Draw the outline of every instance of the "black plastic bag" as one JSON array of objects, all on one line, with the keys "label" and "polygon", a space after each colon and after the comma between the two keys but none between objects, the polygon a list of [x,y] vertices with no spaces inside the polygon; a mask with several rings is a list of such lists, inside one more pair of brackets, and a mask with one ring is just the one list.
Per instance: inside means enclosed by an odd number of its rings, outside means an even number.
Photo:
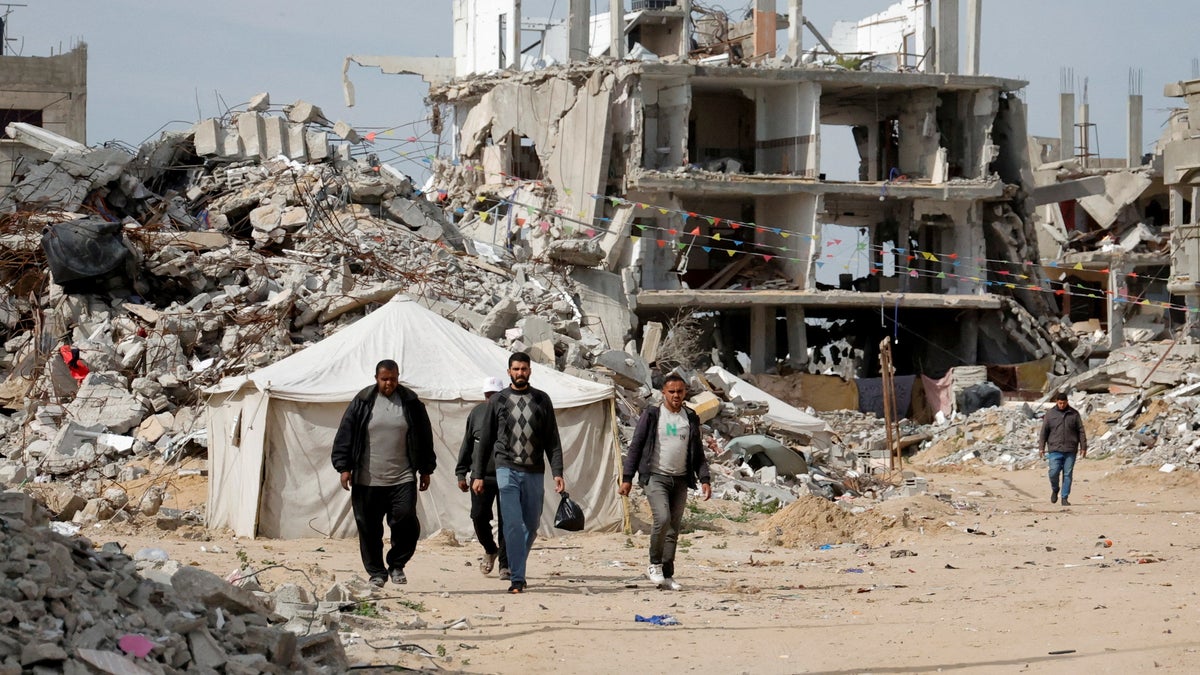
[{"label": "black plastic bag", "polygon": [[582,509],[579,504],[570,499],[569,494],[564,491],[561,495],[561,500],[556,513],[554,524],[555,528],[571,531],[582,531],[585,526],[585,517]]}]

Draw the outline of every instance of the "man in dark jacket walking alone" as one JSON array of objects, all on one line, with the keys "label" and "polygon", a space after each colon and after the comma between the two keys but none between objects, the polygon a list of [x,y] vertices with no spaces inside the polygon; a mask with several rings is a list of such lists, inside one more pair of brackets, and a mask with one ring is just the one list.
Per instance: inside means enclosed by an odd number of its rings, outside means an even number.
[{"label": "man in dark jacket walking alone", "polygon": [[511,385],[488,401],[488,411],[481,437],[481,451],[474,456],[472,489],[477,494],[483,493],[485,483],[483,477],[488,459],[494,456],[505,540],[511,575],[510,593],[523,593],[526,588],[526,561],[537,534],[544,498],[544,477],[547,459],[553,475],[556,493],[565,491],[563,456],[553,403],[546,393],[530,386],[531,362],[527,354],[518,352],[510,355],[508,369]]},{"label": "man in dark jacket walking alone", "polygon": [[1086,459],[1087,449],[1087,439],[1080,413],[1069,405],[1068,396],[1064,391],[1055,395],[1055,406],[1046,412],[1039,436],[1039,457],[1046,457],[1048,446],[1049,477],[1051,488],[1051,503],[1057,503],[1060,493],[1060,473],[1062,506],[1070,506],[1069,495],[1071,490],[1073,469],[1077,457]]},{"label": "man in dark jacket walking alone", "polygon": [[[342,488],[350,491],[359,540],[361,558],[372,585],[382,587],[389,578],[395,584],[406,584],[405,566],[414,554],[420,531],[416,510],[417,491],[427,491],[436,462],[431,425],[425,407],[414,392],[399,384],[398,364],[391,359],[377,363],[375,374],[376,383],[360,391],[349,404],[334,439],[331,457],[333,466],[339,473]],[[391,547],[384,562],[382,540],[384,519],[391,533]]]},{"label": "man in dark jacket walking alone", "polygon": [[647,577],[658,587],[677,591],[683,588],[674,578],[676,546],[681,529],[688,489],[696,487],[698,481],[705,501],[711,497],[710,475],[701,440],[700,423],[696,413],[683,407],[687,389],[683,378],[672,374],[665,377],[662,386],[663,404],[646,408],[641,415],[623,465],[622,480],[618,493],[624,496],[630,493],[633,477],[637,474],[651,508],[653,521],[651,533]]},{"label": "man in dark jacket walking alone", "polygon": [[[480,571],[485,575],[490,574],[498,557],[500,564],[500,579],[510,579],[510,574],[503,530],[503,517],[498,519],[499,545],[493,536],[492,529],[493,506],[497,506],[498,517],[498,491],[494,457],[489,456],[484,475],[484,488],[481,494],[471,493],[471,508],[470,515],[478,541],[484,548],[484,556],[479,565]],[[483,390],[485,401],[475,406],[469,414],[455,472],[460,490],[466,493],[470,488],[466,477],[472,466],[475,455],[480,452],[480,437],[487,415],[487,401],[504,388],[499,378],[490,377],[485,380]]]}]

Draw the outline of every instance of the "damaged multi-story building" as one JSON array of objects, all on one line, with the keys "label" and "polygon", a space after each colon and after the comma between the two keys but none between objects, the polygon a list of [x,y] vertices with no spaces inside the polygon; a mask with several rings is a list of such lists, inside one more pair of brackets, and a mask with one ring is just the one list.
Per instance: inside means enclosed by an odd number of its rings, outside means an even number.
[{"label": "damaged multi-story building", "polygon": [[[1049,288],[1037,272],[1037,244],[1032,226],[1031,177],[1021,80],[978,75],[980,0],[967,2],[966,68],[959,69],[959,1],[904,0],[860,21],[839,23],[827,37],[803,18],[801,1],[756,0],[744,21],[694,0],[612,0],[608,11],[589,16],[590,1],[572,0],[565,22],[524,17],[519,0],[453,0],[454,56],[441,59],[351,56],[348,60],[396,73],[421,74],[429,83],[436,130],[447,130],[453,157],[437,162],[431,183],[479,250],[553,259],[562,239],[591,241],[595,258],[571,272],[576,279],[624,304],[628,314],[608,314],[600,326],[610,344],[622,344],[644,320],[668,318],[683,310],[711,313],[714,353],[727,364],[744,351],[752,373],[783,366],[820,371],[844,354],[865,376],[877,371],[880,339],[893,335],[897,370],[940,375],[953,365],[1053,360],[1056,373],[1073,368],[1071,332],[1063,328]],[[831,180],[824,169],[822,146],[840,136],[858,168],[853,180]]]},{"label": "damaged multi-story building", "polygon": [[1171,262],[1170,191],[1164,180],[1163,152],[1174,134],[1170,129],[1152,152],[1144,152],[1142,136],[1143,114],[1140,71],[1131,70],[1128,104],[1127,156],[1106,158],[1098,153],[1098,128],[1091,120],[1086,77],[1082,81],[1082,101],[1076,106],[1077,79],[1073,70],[1063,69],[1060,99],[1060,135],[1056,137],[1031,136],[1030,146],[1035,185],[1029,200],[1035,205],[1042,275],[1057,289],[1060,315],[1074,326],[1078,333],[1090,335],[1084,352],[1099,356],[1126,343],[1157,339],[1183,322],[1183,302],[1172,296],[1168,281]]},{"label": "damaged multi-story building", "polygon": [[[43,129],[76,142],[83,148],[86,141],[87,79],[87,46],[81,42],[69,51],[51,56],[20,56],[7,53],[0,54],[0,130],[7,128],[10,123],[23,123],[16,138],[0,137],[0,189],[13,185],[39,162],[51,156],[51,145],[38,139],[38,130]],[[0,49],[8,50],[4,24],[0,20]]]}]

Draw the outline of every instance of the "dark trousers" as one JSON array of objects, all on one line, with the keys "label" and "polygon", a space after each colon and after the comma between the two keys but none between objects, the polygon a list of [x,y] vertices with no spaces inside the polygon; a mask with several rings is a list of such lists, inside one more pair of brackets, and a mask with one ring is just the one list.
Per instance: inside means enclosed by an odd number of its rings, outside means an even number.
[{"label": "dark trousers", "polygon": [[[385,577],[390,570],[402,570],[414,554],[421,529],[416,511],[417,485],[414,481],[392,486],[371,486],[353,485],[351,492],[352,506],[358,531],[361,558],[368,577]],[[388,552],[385,565],[383,554],[383,523],[385,519],[391,534],[391,546]]]},{"label": "dark trousers", "polygon": [[[508,560],[503,531],[503,520],[498,507],[499,490],[496,480],[488,477],[484,482],[483,492],[479,495],[471,491],[471,510],[470,515],[478,541],[489,555],[499,553],[500,569],[508,569]],[[496,513],[497,517],[497,529],[499,533],[499,542],[498,546],[493,534],[491,522],[493,517],[493,505],[497,505]]]},{"label": "dark trousers", "polygon": [[675,569],[675,555],[686,504],[688,486],[687,476],[668,476],[652,474],[644,488],[644,492],[652,512],[652,525],[649,551],[651,564],[661,565],[664,577],[673,578]]}]

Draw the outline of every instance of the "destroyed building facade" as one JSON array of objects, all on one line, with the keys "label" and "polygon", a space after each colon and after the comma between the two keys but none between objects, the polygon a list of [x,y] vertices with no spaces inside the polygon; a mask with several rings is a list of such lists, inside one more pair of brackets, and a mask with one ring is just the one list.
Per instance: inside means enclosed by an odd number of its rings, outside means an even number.
[{"label": "destroyed building facade", "polygon": [[1128,151],[1125,157],[1101,157],[1096,150],[1097,125],[1091,123],[1086,78],[1082,79],[1083,102],[1076,106],[1075,92],[1078,82],[1072,70],[1063,69],[1060,102],[1060,137],[1029,137],[1035,185],[1029,199],[1035,205],[1041,274],[1055,287],[1059,314],[1073,325],[1078,334],[1088,336],[1079,353],[1098,357],[1129,344],[1157,339],[1183,323],[1183,302],[1169,288],[1170,265],[1169,188],[1164,182],[1163,148],[1169,141],[1169,131],[1153,153],[1142,152],[1142,102],[1139,73],[1131,70],[1128,106]]},{"label": "destroyed building facade", "polygon": [[[0,129],[6,128],[10,122],[18,122],[44,129],[82,144],[86,143],[87,74],[87,45],[81,42],[71,51],[47,57],[0,55]],[[14,176],[21,176],[35,164],[49,156],[47,151],[13,139],[0,137],[0,189],[12,185]]]},{"label": "destroyed building facade", "polygon": [[[1028,192],[1032,187],[1024,107],[1017,95],[1024,81],[958,72],[958,30],[934,31],[930,3],[905,0],[861,21],[838,24],[829,40],[803,19],[797,0],[781,15],[775,0],[759,0],[741,23],[698,2],[639,2],[628,14],[616,0],[607,12],[588,16],[589,2],[572,2],[568,20],[559,24],[524,17],[516,0],[459,0],[454,3],[455,58],[351,60],[424,76],[450,133],[453,158],[436,164],[433,181],[467,236],[486,248],[553,260],[564,239],[598,244],[595,263],[572,273],[626,303],[631,312],[603,326],[610,345],[634,336],[639,321],[661,319],[684,309],[715,311],[714,346],[726,364],[740,351],[749,354],[751,372],[771,371],[781,361],[802,370],[832,343],[845,345],[867,375],[874,371],[882,336],[913,334],[896,348],[898,368],[939,374],[959,363],[1013,363],[1051,357],[1059,374],[1072,369],[1071,343],[1033,269],[1038,257]],[[835,135],[852,138],[858,161],[857,180],[829,180],[822,165],[822,142]],[[937,22],[957,26],[959,2],[942,2]],[[967,72],[978,73],[978,29],[970,31]],[[539,34],[540,55],[518,40],[517,25]],[[820,46],[805,52],[801,39],[805,27],[817,37]],[[979,3],[969,2],[969,25],[978,26]],[[789,43],[777,46],[776,33],[785,28]]]}]

